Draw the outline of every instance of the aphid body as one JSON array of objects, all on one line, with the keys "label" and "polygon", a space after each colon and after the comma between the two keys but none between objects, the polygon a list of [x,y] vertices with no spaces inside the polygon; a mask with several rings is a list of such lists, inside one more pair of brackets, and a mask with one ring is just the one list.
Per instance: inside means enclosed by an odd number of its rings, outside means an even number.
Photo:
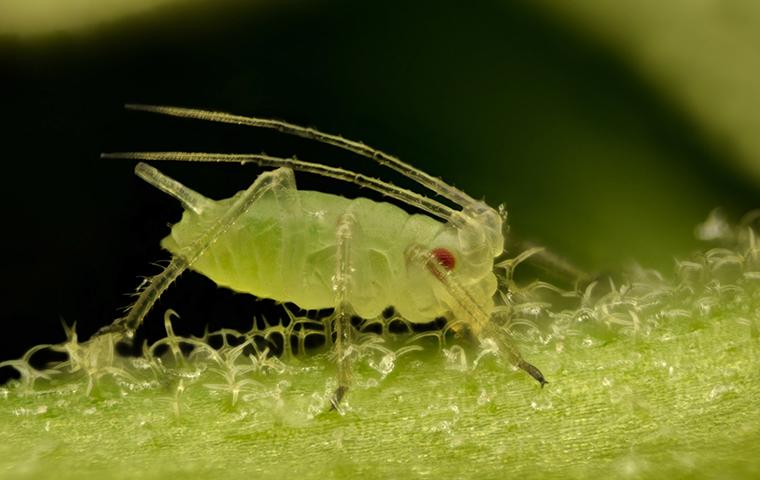
[{"label": "aphid body", "polygon": [[[444,316],[452,330],[494,340],[510,361],[543,384],[547,383],[538,369],[524,361],[505,331],[494,326],[492,319],[497,282],[493,260],[504,251],[503,214],[459,190],[391,156],[360,143],[285,122],[184,108],[134,105],[127,108],[174,116],[275,129],[337,146],[369,158],[399,172],[462,208],[458,210],[409,190],[347,170],[314,163],[259,154],[231,154],[188,152],[135,152],[104,154],[106,158],[127,158],[141,160],[252,163],[279,168],[261,174],[251,186],[229,198],[214,202],[140,161],[135,169],[138,176],[181,201],[186,211],[161,244],[174,255],[168,267],[150,279],[125,317],[102,330],[130,338],[162,292],[186,269],[194,269],[220,285],[261,297],[294,303],[305,309],[335,308],[334,319],[338,365],[338,387],[332,400],[335,408],[350,386],[351,361],[346,353],[351,341],[350,315],[373,319],[390,306],[411,323],[424,323]],[[413,215],[390,203],[297,189],[293,170],[318,174],[369,188],[427,213]]]},{"label": "aphid body", "polygon": [[[190,267],[208,277],[219,285],[265,298],[294,303],[303,309],[321,309],[334,307],[337,245],[336,228],[342,215],[352,216],[351,246],[352,272],[346,300],[360,318],[376,318],[386,307],[393,306],[402,317],[413,323],[428,322],[438,317],[457,318],[458,305],[424,265],[410,260],[409,246],[419,246],[432,254],[446,270],[451,272],[486,313],[491,313],[497,282],[493,269],[494,247],[483,241],[473,244],[472,237],[484,237],[486,232],[473,231],[471,235],[460,235],[456,228],[425,215],[408,213],[392,204],[360,198],[350,199],[325,192],[293,190],[282,194],[265,194]],[[235,198],[217,202],[209,201],[199,214],[187,208],[180,222],[174,225],[170,235],[162,241],[162,246],[177,255],[225,211]],[[495,244],[500,241],[501,231],[492,232]],[[477,333],[480,325],[470,325]],[[470,228],[483,228],[478,223]]]}]

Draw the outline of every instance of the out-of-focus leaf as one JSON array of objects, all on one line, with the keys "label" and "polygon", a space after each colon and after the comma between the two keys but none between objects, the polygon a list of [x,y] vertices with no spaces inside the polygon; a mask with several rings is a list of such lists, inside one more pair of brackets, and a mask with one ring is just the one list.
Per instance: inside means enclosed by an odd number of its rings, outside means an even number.
[{"label": "out-of-focus leaf", "polygon": [[712,142],[729,153],[722,158],[731,160],[760,184],[760,82],[760,3],[752,0],[706,0],[702,1],[680,0],[663,2],[651,0],[624,2],[601,0],[585,0],[562,2],[542,0],[541,4],[547,11],[554,12],[618,51],[637,67],[640,73],[694,118]]}]

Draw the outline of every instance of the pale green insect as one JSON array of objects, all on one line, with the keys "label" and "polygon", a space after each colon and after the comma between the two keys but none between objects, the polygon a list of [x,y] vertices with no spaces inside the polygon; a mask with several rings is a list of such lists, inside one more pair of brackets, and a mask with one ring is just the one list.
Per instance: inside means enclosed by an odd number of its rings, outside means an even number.
[{"label": "pale green insect", "polygon": [[[497,284],[493,260],[504,251],[503,214],[453,187],[389,155],[354,141],[280,121],[174,107],[130,105],[131,109],[190,118],[268,128],[321,141],[357,153],[396,170],[461,207],[458,211],[414,192],[351,171],[308,162],[256,154],[225,154],[182,152],[136,152],[103,154],[108,158],[156,160],[251,163],[279,168],[260,175],[250,187],[225,200],[211,201],[141,161],[136,167],[137,175],[183,202],[185,213],[161,244],[174,255],[168,267],[150,280],[126,316],[104,330],[131,338],[158,297],[187,267],[230,289],[284,302],[292,302],[305,309],[334,308],[339,385],[331,402],[336,407],[350,385],[351,362],[345,352],[351,336],[350,316],[354,313],[364,318],[374,318],[391,305],[407,321],[420,324],[444,316],[454,330],[494,341],[509,359],[544,385],[546,381],[538,369],[524,361],[504,331],[495,327],[492,321]],[[354,183],[425,211],[430,215],[410,214],[389,203],[296,189],[293,170],[304,171]]]}]

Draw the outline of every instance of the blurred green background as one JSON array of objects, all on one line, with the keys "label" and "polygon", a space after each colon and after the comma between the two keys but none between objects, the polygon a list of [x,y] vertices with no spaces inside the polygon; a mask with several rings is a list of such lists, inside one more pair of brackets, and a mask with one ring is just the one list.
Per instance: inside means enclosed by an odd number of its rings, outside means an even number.
[{"label": "blurred green background", "polygon": [[[281,118],[361,140],[387,151],[495,205],[505,202],[514,234],[542,244],[590,271],[613,271],[630,262],[669,271],[675,256],[683,256],[697,246],[692,229],[716,206],[735,219],[758,204],[760,180],[756,129],[760,91],[756,84],[759,12],[752,2],[613,3],[609,2],[403,2],[399,1],[207,2],[9,2],[0,5],[0,57],[4,126],[3,212],[8,233],[3,236],[4,325],[12,325],[17,334],[3,336],[2,358],[16,357],[33,343],[62,340],[59,317],[76,322],[85,336],[111,321],[137,283],[136,276],[154,273],[148,263],[167,257],[157,243],[180,213],[177,204],[134,178],[131,163],[99,160],[102,151],[172,149],[270,153],[347,166],[407,185],[404,180],[331,148],[266,132],[123,112],[124,102],[182,105]],[[255,167],[170,165],[160,168],[208,196],[225,197],[249,184],[258,173]],[[202,320],[220,308],[238,308],[250,318],[248,307],[221,307],[231,297],[192,277],[168,294],[157,311],[175,307],[196,283],[210,293],[184,310]],[[299,185],[354,195],[370,194],[301,175]]]}]

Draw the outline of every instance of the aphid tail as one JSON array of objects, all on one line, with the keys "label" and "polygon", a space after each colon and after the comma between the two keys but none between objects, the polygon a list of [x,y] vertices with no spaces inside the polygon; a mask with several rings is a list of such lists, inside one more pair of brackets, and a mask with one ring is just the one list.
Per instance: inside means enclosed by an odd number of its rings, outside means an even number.
[{"label": "aphid tail", "polygon": [[158,170],[140,161],[135,168],[135,174],[160,190],[170,195],[180,201],[183,205],[185,209],[190,210],[197,214],[201,214],[202,212],[211,202],[210,200],[197,192],[183,185],[179,182],[165,175]]}]

